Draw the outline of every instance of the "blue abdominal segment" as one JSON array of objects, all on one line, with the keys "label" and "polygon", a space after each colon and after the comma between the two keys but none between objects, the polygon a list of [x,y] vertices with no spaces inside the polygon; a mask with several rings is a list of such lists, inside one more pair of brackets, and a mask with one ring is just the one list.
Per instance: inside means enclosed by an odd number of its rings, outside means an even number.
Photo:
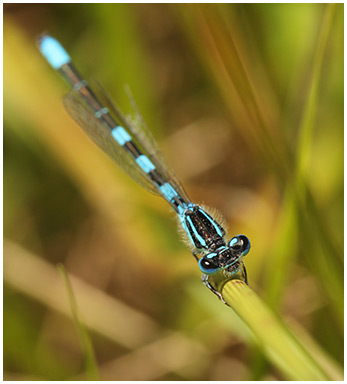
[{"label": "blue abdominal segment", "polygon": [[141,168],[144,172],[148,174],[149,172],[154,170],[155,168],[154,164],[144,155],[140,155],[136,160],[137,163]]},{"label": "blue abdominal segment", "polygon": [[169,183],[165,183],[159,187],[160,190],[164,196],[166,200],[171,201],[176,197],[178,196],[177,192],[175,190]]},{"label": "blue abdominal segment", "polygon": [[49,63],[54,69],[58,69],[71,61],[70,57],[65,50],[57,40],[49,36],[44,36],[40,39],[39,44],[40,50],[43,55]]},{"label": "blue abdominal segment", "polygon": [[118,143],[119,145],[124,146],[125,143],[131,141],[131,137],[123,127],[119,126],[117,128],[113,128],[111,132],[113,137]]}]

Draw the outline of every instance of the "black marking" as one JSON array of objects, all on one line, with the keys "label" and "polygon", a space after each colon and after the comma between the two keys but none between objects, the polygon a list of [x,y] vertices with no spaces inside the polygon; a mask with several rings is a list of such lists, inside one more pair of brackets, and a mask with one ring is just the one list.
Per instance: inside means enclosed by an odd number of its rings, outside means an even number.
[{"label": "black marking", "polygon": [[156,185],[160,187],[161,186],[166,182],[164,178],[162,176],[157,170],[158,169],[153,169],[155,170],[151,170],[148,174],[151,179]]},{"label": "black marking", "polygon": [[127,142],[126,142],[123,147],[128,150],[128,151],[134,158],[135,159],[139,157],[142,153],[133,141],[132,140]]},{"label": "black marking", "polygon": [[[223,237],[219,235],[214,226],[205,216],[200,210],[202,209],[195,205],[192,210],[186,212],[186,216],[189,217],[194,227],[193,229],[188,220],[186,223],[188,229],[191,237],[196,248],[200,249],[202,248],[210,250],[211,252],[216,250],[221,247],[225,246],[225,241]],[[202,243],[194,233],[194,229],[200,237],[204,240],[205,244]]]}]

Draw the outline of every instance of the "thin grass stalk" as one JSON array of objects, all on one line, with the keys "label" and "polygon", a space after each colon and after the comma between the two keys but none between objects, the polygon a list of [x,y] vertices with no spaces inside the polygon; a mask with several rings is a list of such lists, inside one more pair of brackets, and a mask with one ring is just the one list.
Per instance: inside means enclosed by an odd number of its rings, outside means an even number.
[{"label": "thin grass stalk", "polygon": [[281,216],[278,221],[279,223],[269,255],[268,266],[267,265],[266,275],[264,299],[271,308],[275,310],[279,308],[287,283],[288,285],[289,274],[291,270],[291,264],[298,251],[298,213],[296,209],[296,201],[295,194],[292,187],[288,186],[284,192],[283,207],[281,214]]},{"label": "thin grass stalk", "polygon": [[297,162],[296,175],[298,184],[302,194],[306,193],[305,186],[305,182],[309,169],[310,158],[314,129],[314,125],[318,102],[319,92],[319,86],[323,61],[328,38],[331,28],[335,8],[335,4],[328,4],[323,19],[322,26],[317,43],[317,48],[313,60],[312,75],[305,104],[303,110],[303,114],[299,130],[299,134],[297,148]]},{"label": "thin grass stalk", "polygon": [[63,265],[59,263],[58,270],[61,276],[67,291],[68,296],[72,315],[78,332],[81,348],[84,355],[86,374],[88,380],[99,380],[98,368],[93,347],[89,334],[84,324],[78,311],[78,308],[76,300],[69,278]]},{"label": "thin grass stalk", "polygon": [[299,203],[296,209],[301,211],[303,219],[300,224],[305,238],[305,244],[309,244],[305,253],[311,255],[313,251],[316,258],[308,257],[308,261],[312,268],[316,273],[329,296],[337,314],[337,319],[340,323],[343,318],[343,276],[340,272],[342,268],[339,256],[340,252],[329,227],[325,223],[324,216],[320,213],[314,198],[307,183],[307,179],[310,168],[311,152],[319,94],[319,86],[322,73],[322,66],[328,40],[332,25],[335,8],[335,4],[328,4],[326,6],[316,50],[313,60],[312,73],[311,79],[305,104],[303,110],[303,115],[299,130],[299,134],[297,148],[297,162],[295,172],[296,179],[295,183],[297,190]]}]

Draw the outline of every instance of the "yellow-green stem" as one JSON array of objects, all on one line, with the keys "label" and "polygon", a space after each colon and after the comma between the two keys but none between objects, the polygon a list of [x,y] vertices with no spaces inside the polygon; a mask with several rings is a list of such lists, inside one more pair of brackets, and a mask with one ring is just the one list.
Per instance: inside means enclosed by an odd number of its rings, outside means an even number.
[{"label": "yellow-green stem", "polygon": [[243,282],[239,280],[231,280],[224,285],[222,293],[225,300],[235,311],[250,328],[264,352],[269,359],[282,373],[285,378],[291,380],[329,380],[328,376],[304,347],[299,342],[295,336],[261,299],[256,294],[252,289]]}]

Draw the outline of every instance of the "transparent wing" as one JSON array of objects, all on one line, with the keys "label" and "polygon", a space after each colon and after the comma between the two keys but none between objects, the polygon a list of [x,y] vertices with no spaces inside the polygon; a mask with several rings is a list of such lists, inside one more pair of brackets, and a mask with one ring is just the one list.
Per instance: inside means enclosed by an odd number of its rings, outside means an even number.
[{"label": "transparent wing", "polygon": [[98,119],[94,115],[93,111],[89,108],[79,94],[72,91],[63,97],[63,103],[67,111],[70,115],[80,126],[93,142],[100,148],[117,164],[139,184],[146,189],[154,193],[158,193],[156,186],[152,182],[139,168],[135,166],[135,162],[131,155],[114,140],[106,126]]},{"label": "transparent wing", "polygon": [[179,194],[188,202],[190,200],[182,185],[176,176],[174,172],[163,155],[155,140],[147,126],[134,100],[128,87],[125,89],[135,113],[135,118],[131,122],[129,118],[125,118],[118,108],[113,102],[99,83],[94,83],[102,102],[109,110],[111,114],[119,118],[136,139],[137,137],[137,143],[145,155],[149,157],[163,177],[165,179],[171,183]]}]

